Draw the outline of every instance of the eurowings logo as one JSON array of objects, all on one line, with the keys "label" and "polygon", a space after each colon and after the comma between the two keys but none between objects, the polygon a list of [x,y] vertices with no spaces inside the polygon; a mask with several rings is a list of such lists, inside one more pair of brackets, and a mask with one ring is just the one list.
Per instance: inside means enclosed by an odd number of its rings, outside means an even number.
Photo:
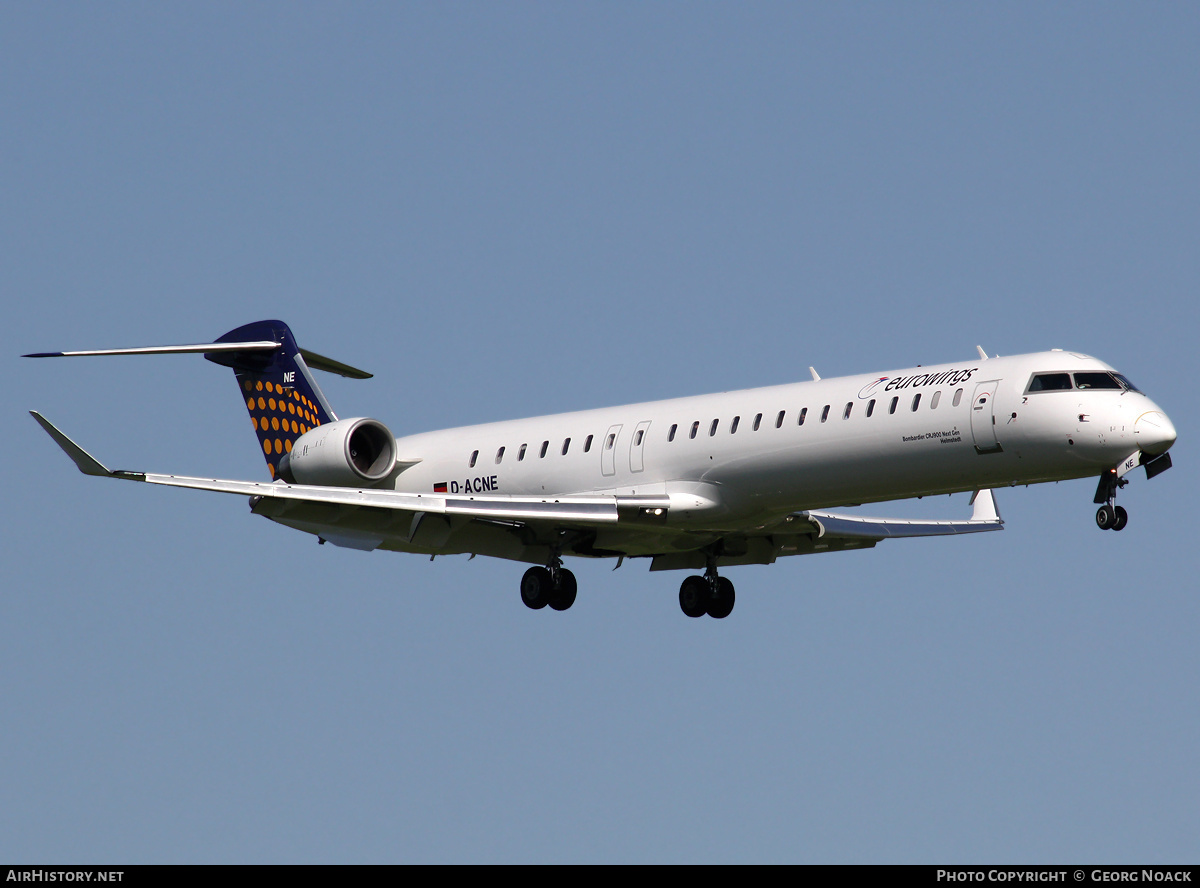
[{"label": "eurowings logo", "polygon": [[865,399],[869,397],[879,385],[887,381],[890,378],[886,376],[882,376],[863,387],[858,394],[858,398]]}]

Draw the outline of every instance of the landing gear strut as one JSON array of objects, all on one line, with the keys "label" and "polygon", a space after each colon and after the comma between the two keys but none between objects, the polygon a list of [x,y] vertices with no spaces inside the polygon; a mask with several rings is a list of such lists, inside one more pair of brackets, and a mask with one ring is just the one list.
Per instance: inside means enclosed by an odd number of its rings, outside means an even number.
[{"label": "landing gear strut", "polygon": [[1116,491],[1128,483],[1127,479],[1117,477],[1115,470],[1110,470],[1101,475],[1097,490],[1094,499],[1095,503],[1102,504],[1096,513],[1096,524],[1102,530],[1110,530],[1119,531],[1125,528],[1128,522],[1128,513],[1124,508],[1116,505]]},{"label": "landing gear strut", "polygon": [[527,570],[521,580],[520,589],[522,601],[531,609],[540,609],[548,605],[553,609],[559,611],[567,610],[575,601],[577,594],[577,582],[574,573],[563,567],[560,559],[555,557],[547,567],[533,567]]},{"label": "landing gear strut", "polygon": [[681,585],[679,599],[681,609],[686,616],[696,618],[706,614],[717,619],[723,619],[731,613],[735,603],[735,589],[731,581],[717,574],[715,557],[709,555],[707,568],[704,576],[693,575],[686,578]]}]

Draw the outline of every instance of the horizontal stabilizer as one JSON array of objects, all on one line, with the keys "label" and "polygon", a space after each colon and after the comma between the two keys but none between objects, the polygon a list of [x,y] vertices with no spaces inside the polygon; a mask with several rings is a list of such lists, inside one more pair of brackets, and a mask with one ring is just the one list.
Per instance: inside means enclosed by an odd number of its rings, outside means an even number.
[{"label": "horizontal stabilizer", "polygon": [[318,354],[302,347],[299,351],[308,367],[354,379],[365,379],[372,378],[373,374]]},{"label": "horizontal stabilizer", "polygon": [[127,355],[206,353],[262,351],[273,351],[280,348],[280,343],[272,341],[254,341],[252,342],[231,342],[143,347],[118,349],[67,351],[26,354],[22,357],[34,358]]},{"label": "horizontal stabilizer", "polygon": [[[22,356],[29,358],[116,356],[167,354],[187,354],[191,353],[208,354],[262,352],[271,352],[279,349],[283,343],[268,341],[227,342],[106,349],[33,353]],[[308,367],[355,379],[370,379],[373,374],[301,347],[300,352]]]}]

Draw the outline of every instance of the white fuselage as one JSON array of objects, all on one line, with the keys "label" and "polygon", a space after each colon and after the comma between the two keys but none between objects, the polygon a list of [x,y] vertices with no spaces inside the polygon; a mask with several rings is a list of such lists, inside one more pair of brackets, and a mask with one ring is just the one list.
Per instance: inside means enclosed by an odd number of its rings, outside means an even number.
[{"label": "white fuselage", "polygon": [[399,457],[421,461],[396,477],[395,489],[423,494],[443,489],[452,494],[557,495],[589,493],[670,495],[670,525],[704,530],[734,529],[800,510],[1098,475],[1140,449],[1151,453],[1170,445],[1138,419],[1153,414],[1169,427],[1164,413],[1141,392],[1123,390],[1026,391],[1033,373],[1113,369],[1094,358],[1062,350],[1018,356],[969,361],[478,425],[399,438]]}]

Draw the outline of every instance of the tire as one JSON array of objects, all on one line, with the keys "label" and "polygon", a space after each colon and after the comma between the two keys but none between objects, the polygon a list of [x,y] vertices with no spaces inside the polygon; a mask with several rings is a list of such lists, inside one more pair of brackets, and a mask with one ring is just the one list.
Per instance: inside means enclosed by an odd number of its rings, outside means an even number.
[{"label": "tire", "polygon": [[735,600],[735,593],[734,586],[730,580],[721,576],[718,580],[718,588],[717,597],[709,599],[707,611],[710,616],[717,619],[723,619],[729,615],[734,608]]},{"label": "tire", "polygon": [[687,617],[696,618],[704,615],[707,611],[707,605],[710,594],[707,581],[702,577],[693,575],[686,578],[681,585],[679,596],[680,608]]},{"label": "tire", "polygon": [[521,597],[524,604],[531,609],[541,609],[549,603],[553,588],[549,571],[543,567],[532,567],[526,571],[522,578],[520,586]]},{"label": "tire", "polygon": [[1117,506],[1115,509],[1115,519],[1112,528],[1115,531],[1120,531],[1124,529],[1128,522],[1128,513],[1123,507]]},{"label": "tire", "polygon": [[1114,508],[1110,505],[1104,505],[1097,510],[1096,517],[1096,524],[1102,530],[1106,530],[1111,529],[1116,522],[1117,518],[1117,514]]},{"label": "tire", "polygon": [[556,611],[564,611],[570,608],[575,601],[577,593],[577,582],[573,573],[569,569],[561,568],[557,571],[558,585],[551,593],[548,600],[549,606]]}]

